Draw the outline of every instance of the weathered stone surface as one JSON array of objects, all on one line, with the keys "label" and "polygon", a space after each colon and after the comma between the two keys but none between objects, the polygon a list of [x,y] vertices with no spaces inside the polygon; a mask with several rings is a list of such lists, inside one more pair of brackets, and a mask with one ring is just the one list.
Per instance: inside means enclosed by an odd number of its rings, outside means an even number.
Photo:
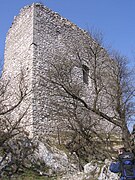
[{"label": "weathered stone surface", "polygon": [[111,172],[110,173],[109,166],[111,162],[109,160],[105,160],[105,165],[101,168],[101,172],[98,178],[98,180],[106,180],[104,179],[109,180],[118,180],[119,178],[117,172],[116,174]]},{"label": "weathered stone surface", "polygon": [[99,168],[97,163],[91,162],[87,164],[84,166],[84,173],[85,173],[88,174],[86,173],[93,174],[98,174],[100,172],[100,168]]},{"label": "weathered stone surface", "polygon": [[[97,163],[91,162],[89,163],[84,166],[84,171],[82,172],[78,172],[72,175],[67,175],[62,177],[62,180],[69,180],[67,179],[76,180],[98,180],[96,179],[101,180],[117,180],[119,179],[118,174],[111,173],[109,170],[109,166],[111,162],[109,160],[105,160],[104,165],[103,162],[95,162]],[[102,167],[101,165],[102,163]]]},{"label": "weathered stone surface", "polygon": [[[84,166],[84,170],[80,172],[79,169],[75,155],[74,158],[74,162],[76,161],[74,164],[72,159],[71,161],[71,156],[67,156],[67,155],[64,151],[60,150],[55,146],[51,146],[47,143],[43,143],[37,140],[26,138],[28,137],[18,137],[17,139],[13,139],[8,142],[7,147],[5,143],[6,152],[3,157],[0,157],[0,174],[1,176],[4,172],[9,173],[15,174],[15,173],[18,167],[19,168],[17,172],[20,170],[24,170],[25,171],[24,167],[28,168],[32,167],[34,171],[38,172],[41,175],[47,174],[48,176],[52,176],[53,174],[57,174],[59,178],[59,179],[64,180],[97,180],[117,180],[118,178],[118,174],[110,173],[109,168],[111,161],[106,159],[105,162],[93,161],[92,161]],[[5,156],[4,160],[3,158]]]},{"label": "weathered stone surface", "polygon": [[62,151],[58,150],[55,146],[51,147],[52,146],[45,145],[41,142],[39,142],[38,151],[35,152],[36,158],[37,156],[39,160],[44,162],[46,166],[50,168],[53,172],[58,173],[64,173],[71,172],[71,173],[76,171],[78,170],[76,165],[70,163],[70,161],[67,155]]},{"label": "weathered stone surface", "polygon": [[[8,32],[6,39],[5,54],[4,73],[3,77],[10,79],[10,83],[12,88],[9,90],[11,94],[17,94],[19,87],[19,80],[21,77],[21,72],[23,72],[25,86],[28,86],[28,90],[31,92],[27,100],[14,112],[13,117],[16,117],[23,112],[25,108],[29,107],[27,114],[24,118],[26,130],[32,131],[36,134],[40,134],[48,136],[57,132],[59,124],[59,118],[55,119],[52,115],[49,110],[49,104],[52,97],[51,92],[47,92],[47,88],[49,89],[49,84],[45,82],[43,87],[42,84],[42,80],[41,76],[47,77],[50,65],[60,62],[65,62],[66,60],[70,60],[74,63],[77,58],[76,54],[78,51],[81,58],[81,66],[77,65],[72,74],[74,75],[73,82],[79,82],[79,84],[84,87],[84,91],[83,96],[88,103],[88,104],[92,103],[93,98],[88,98],[92,92],[92,85],[90,77],[89,80],[89,84],[85,85],[83,82],[83,74],[82,65],[87,65],[90,67],[89,72],[92,68],[93,56],[90,57],[89,48],[93,48],[97,44],[89,34],[85,31],[81,29],[71,22],[41,4],[36,3],[29,6],[27,6],[22,9],[17,17],[15,17],[14,21],[11,27]],[[108,61],[109,61],[107,52],[101,46],[101,52],[98,57],[98,61],[99,67],[104,60],[105,66],[109,64]],[[102,101],[102,110],[112,115],[112,109],[107,110],[105,109],[106,105],[105,93],[103,91],[103,95],[101,95],[99,105]],[[106,127],[101,128],[104,130],[111,127],[111,125],[108,126],[108,122],[104,121],[104,126]],[[13,95],[10,99],[11,103],[15,102],[18,98]],[[93,119],[97,117],[92,114]],[[62,128],[65,128],[64,124]],[[80,62],[79,57],[78,60]]]}]

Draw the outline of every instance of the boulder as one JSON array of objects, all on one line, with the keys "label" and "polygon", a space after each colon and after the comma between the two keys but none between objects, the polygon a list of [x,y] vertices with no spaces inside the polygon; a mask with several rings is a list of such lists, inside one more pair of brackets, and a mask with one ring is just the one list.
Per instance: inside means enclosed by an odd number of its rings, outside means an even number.
[{"label": "boulder", "polygon": [[73,164],[71,164],[69,159],[67,155],[62,151],[56,148],[57,147],[52,147],[44,144],[41,142],[39,142],[38,151],[36,150],[35,154],[38,159],[44,162],[46,166],[47,166],[53,171],[56,173],[60,173],[64,172],[65,173],[69,171],[72,172],[77,171],[77,166]]},{"label": "boulder", "polygon": [[98,174],[100,171],[100,167],[99,169],[98,164],[92,161],[92,162],[89,163],[84,166],[84,173],[89,174],[87,173],[92,174]]}]

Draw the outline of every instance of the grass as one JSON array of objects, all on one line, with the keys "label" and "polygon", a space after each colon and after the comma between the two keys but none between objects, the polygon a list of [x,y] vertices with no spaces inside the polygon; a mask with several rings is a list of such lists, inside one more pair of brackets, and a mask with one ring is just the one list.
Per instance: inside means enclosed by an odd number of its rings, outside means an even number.
[{"label": "grass", "polygon": [[27,171],[20,175],[16,175],[14,176],[10,179],[8,177],[4,177],[1,179],[0,180],[53,180],[57,180],[57,177],[56,176],[52,177],[42,176],[38,175],[38,174],[31,170],[27,170]]}]

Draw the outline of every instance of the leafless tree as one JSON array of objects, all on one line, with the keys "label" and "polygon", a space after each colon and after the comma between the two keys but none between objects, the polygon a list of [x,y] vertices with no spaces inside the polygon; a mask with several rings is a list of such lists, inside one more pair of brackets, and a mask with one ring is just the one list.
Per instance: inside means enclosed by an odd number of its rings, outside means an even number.
[{"label": "leafless tree", "polygon": [[[15,89],[12,90],[11,81],[9,80],[4,80],[4,78],[1,78],[0,83],[0,146],[1,146],[7,141],[11,138],[21,133],[25,132],[25,128],[26,128],[23,123],[24,118],[26,115],[29,108],[28,98],[30,94],[30,92],[24,82],[24,77],[23,72],[19,72],[21,73],[18,76],[18,81]],[[23,112],[21,109],[22,103],[26,102],[25,101],[27,102],[27,106],[24,107],[26,108],[23,108]],[[14,115],[16,114],[16,111],[18,115]],[[17,86],[18,84],[18,88]]]},{"label": "leafless tree", "polygon": [[23,71],[22,70],[18,76],[17,75],[15,81],[14,88],[13,88],[11,80],[5,80],[4,76],[1,77],[0,82],[0,150],[3,154],[0,154],[1,158],[0,163],[0,176],[3,176],[7,171],[9,174],[9,176],[18,171],[23,165],[23,163],[26,159],[29,154],[34,150],[34,145],[33,147],[30,143],[30,147],[27,147],[28,141],[30,142],[26,128],[31,125],[30,124],[26,124],[24,119],[25,119],[29,110],[30,103],[29,98],[31,91],[28,87],[25,82],[25,78],[26,78]]},{"label": "leafless tree", "polygon": [[[117,53],[110,56],[106,50],[97,42],[88,40],[83,47],[84,49],[81,51],[74,46],[70,50],[69,54],[57,53],[49,63],[49,66],[47,76],[42,76],[42,85],[45,86],[47,92],[50,97],[49,103],[51,120],[59,121],[59,130],[61,126],[64,131],[63,124],[66,123],[65,127],[74,132],[78,139],[78,136],[86,140],[88,145],[92,147],[93,143],[95,149],[96,147],[94,139],[97,145],[98,140],[103,144],[107,145],[111,142],[108,140],[112,134],[117,132],[117,136],[122,137],[122,140],[125,147],[130,148],[130,133],[127,126],[127,122],[132,119],[131,118],[134,112],[133,105],[133,101],[135,89],[131,80],[131,74],[128,70],[126,60],[126,58],[121,56]],[[97,151],[100,151],[99,147],[97,147]],[[72,139],[75,139],[74,135]]]}]

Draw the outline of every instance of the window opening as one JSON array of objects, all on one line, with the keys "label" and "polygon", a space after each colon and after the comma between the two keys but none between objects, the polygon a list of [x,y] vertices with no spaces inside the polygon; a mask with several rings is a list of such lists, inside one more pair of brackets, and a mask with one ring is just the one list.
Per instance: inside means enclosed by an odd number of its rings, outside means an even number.
[{"label": "window opening", "polygon": [[82,65],[83,73],[83,82],[86,84],[88,84],[89,70],[89,69],[86,65]]}]

